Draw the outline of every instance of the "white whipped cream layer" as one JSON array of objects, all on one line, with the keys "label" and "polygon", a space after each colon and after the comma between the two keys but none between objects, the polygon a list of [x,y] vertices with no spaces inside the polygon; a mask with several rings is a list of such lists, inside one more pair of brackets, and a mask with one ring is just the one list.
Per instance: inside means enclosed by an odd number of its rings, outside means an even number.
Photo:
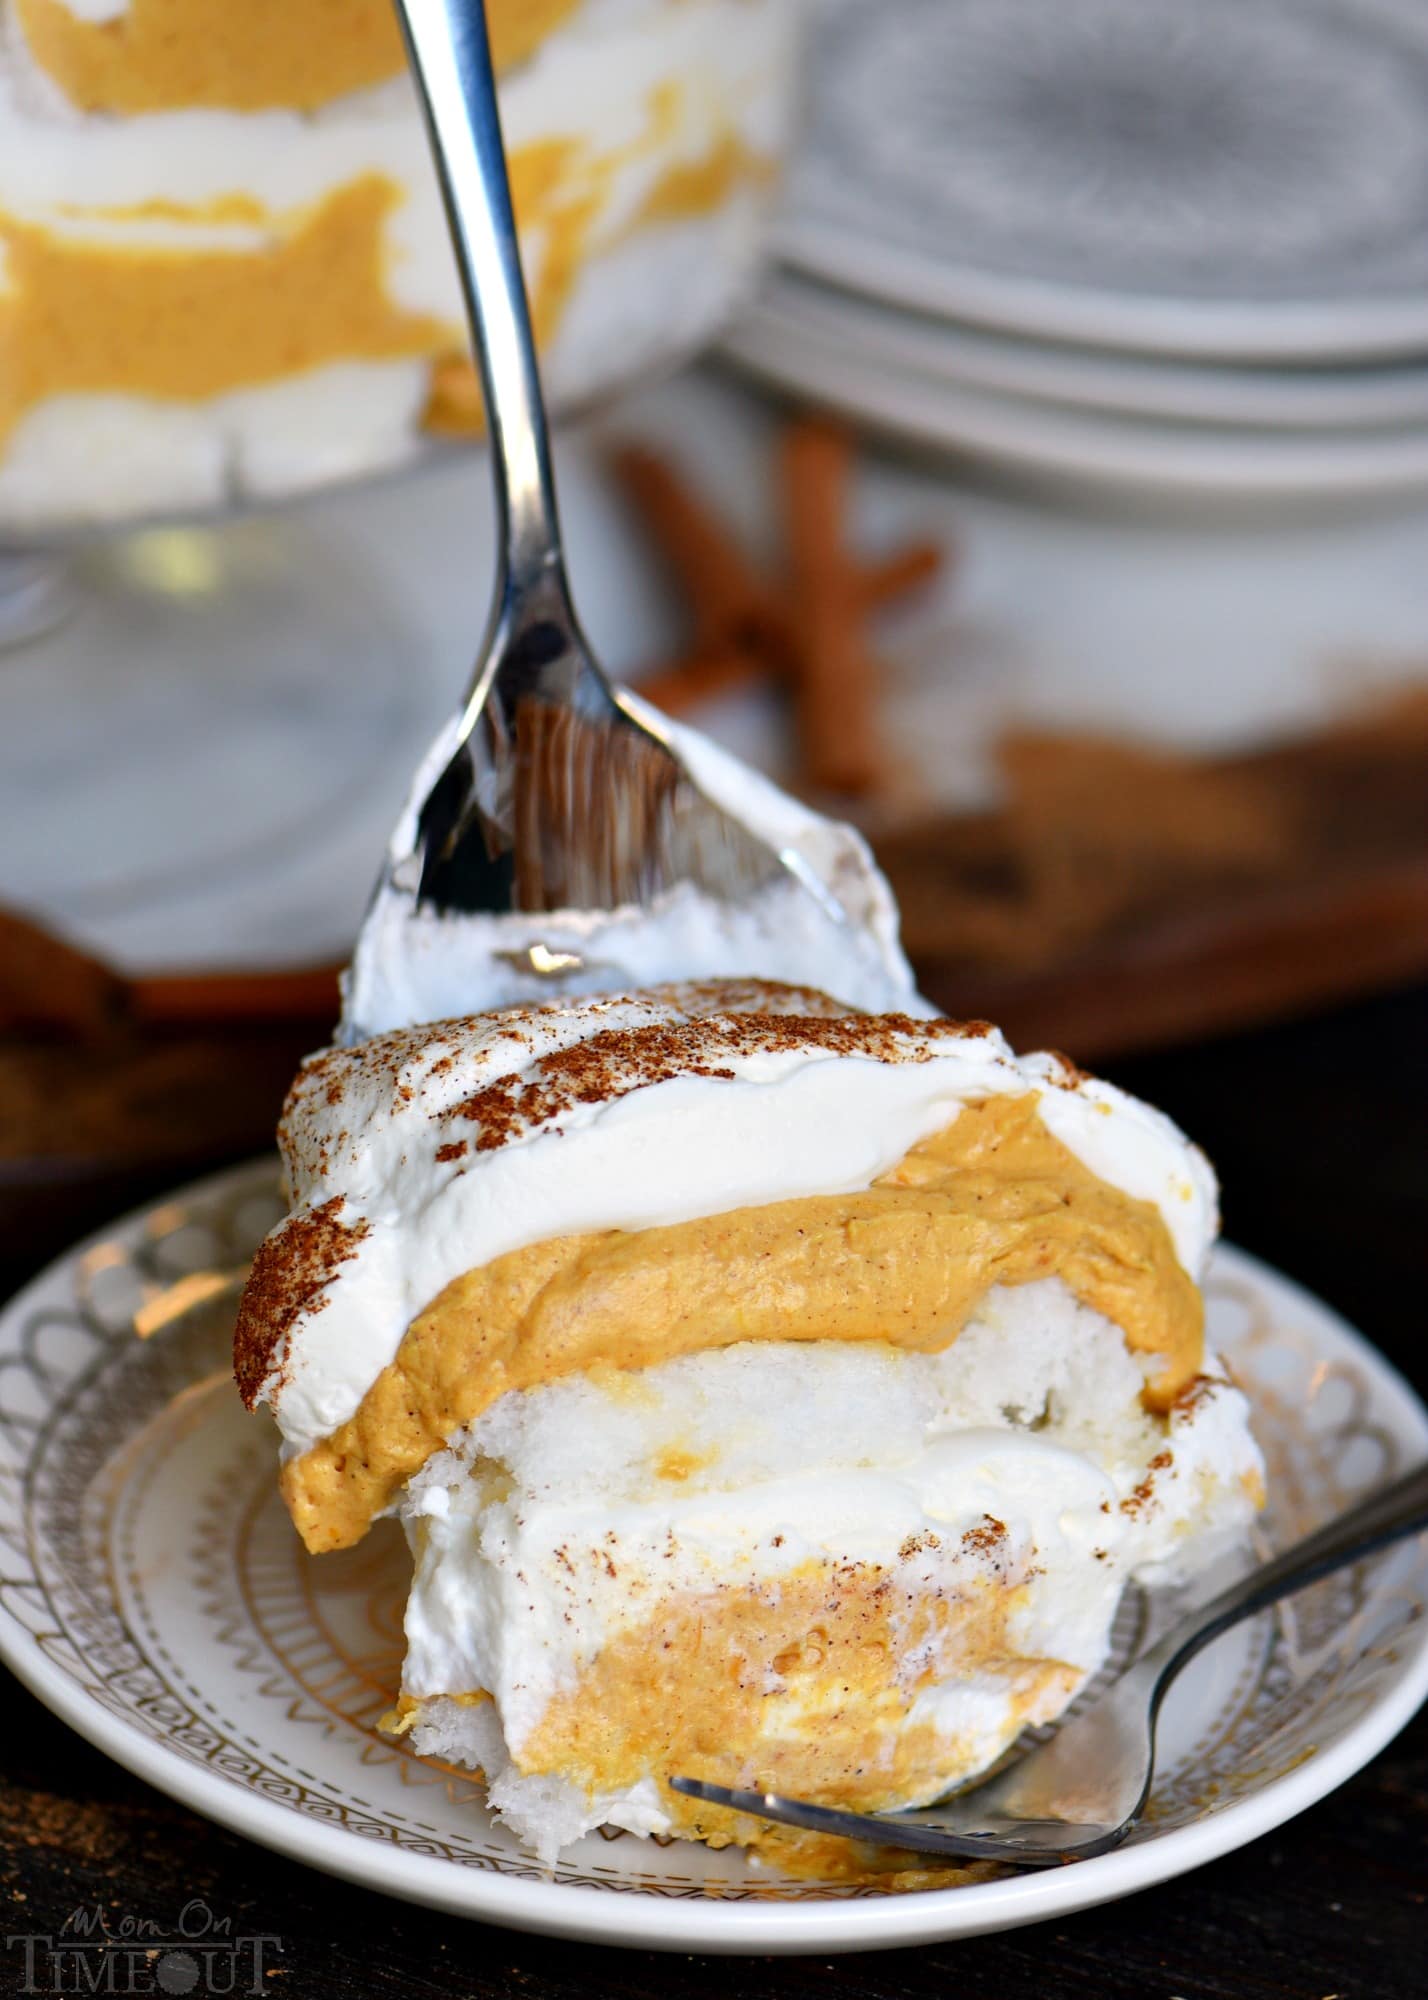
[{"label": "white whipped cream layer", "polygon": [[[950,1593],[988,1581],[1018,1592],[1006,1634],[1009,1655],[1065,1661],[1083,1680],[1105,1661],[1116,1603],[1126,1581],[1181,1582],[1237,1544],[1252,1517],[1262,1471],[1244,1399],[1208,1356],[1202,1393],[1166,1419],[1147,1416],[1138,1399],[1144,1376],[1117,1329],[1053,1280],[992,1294],[950,1350],[931,1356],[837,1344],[751,1346],[679,1359],[644,1372],[639,1397],[576,1379],[505,1397],[410,1483],[402,1510],[415,1555],[403,1690],[423,1702],[417,1746],[485,1763],[495,1804],[544,1858],[605,1819],[643,1833],[669,1828],[652,1783],[590,1799],[567,1781],[521,1776],[520,1753],[554,1698],[572,1693],[602,1647],[682,1598],[761,1586],[817,1560],[881,1565],[899,1591]],[[904,1728],[933,1722],[948,1763],[928,1775],[929,1794],[990,1762],[1022,1724],[1015,1661],[1005,1670],[949,1671],[917,1696]],[[796,1690],[770,1687],[776,1735],[798,1723]],[[479,1710],[433,1698],[480,1689],[494,1698]],[[688,1475],[675,1482],[658,1469],[670,1452],[685,1453]],[[990,1551],[975,1532],[989,1517],[1006,1531]]]},{"label": "white whipped cream layer", "polygon": [[60,4],[76,19],[92,23],[101,23],[118,19],[129,11],[129,0],[60,0]]},{"label": "white whipped cream layer", "polygon": [[[413,782],[389,845],[388,862],[344,980],[340,1041],[354,1042],[393,1028],[522,1003],[542,1003],[566,993],[630,991],[670,981],[736,977],[812,986],[864,1011],[930,1014],[899,943],[897,910],[889,887],[861,834],[803,804],[694,728],[674,722],[626,689],[620,696],[629,711],[671,744],[704,796],[815,880],[843,914],[840,922],[792,873],[734,906],[685,884],[648,906],[586,912],[440,915],[415,903],[415,848],[421,807],[460,743],[460,718],[453,718],[428,751]],[[551,978],[521,967],[522,956],[536,943],[581,959],[577,974]]]},{"label": "white whipped cream layer", "polygon": [[487,1151],[474,1145],[480,1128],[459,1114],[467,1100],[502,1080],[539,1081],[541,1059],[611,1031],[687,1023],[711,1012],[707,997],[673,988],[658,994],[589,998],[438,1024],[312,1059],[293,1088],[281,1135],[296,1217],[335,1200],[335,1220],[350,1232],[349,1253],[294,1324],[259,1393],[274,1409],[289,1455],[303,1450],[347,1420],[396,1351],[411,1320],[457,1276],[531,1243],[581,1231],[656,1227],[764,1203],[864,1189],[921,1139],[952,1122],[965,1101],[1036,1090],[1053,1133],[1102,1180],[1160,1208],[1184,1268],[1198,1278],[1217,1226],[1216,1186],[1207,1162],[1168,1118],[1106,1083],[1087,1079],[1047,1054],[1018,1058],[997,1030],[951,1034],[908,1020],[874,1055],[836,1053],[812,1043],[747,1052],[715,1046],[707,1059],[727,1075],[682,1074],[588,1101],[564,1101],[542,1122],[518,1125]]},{"label": "white whipped cream layer", "polygon": [[196,402],[97,393],[47,397],[17,423],[0,455],[0,523],[41,530],[46,522],[117,521],[173,513],[211,513],[242,497],[266,501],[362,477],[410,458],[421,449],[419,422],[430,392],[429,366],[423,360],[341,363]]}]

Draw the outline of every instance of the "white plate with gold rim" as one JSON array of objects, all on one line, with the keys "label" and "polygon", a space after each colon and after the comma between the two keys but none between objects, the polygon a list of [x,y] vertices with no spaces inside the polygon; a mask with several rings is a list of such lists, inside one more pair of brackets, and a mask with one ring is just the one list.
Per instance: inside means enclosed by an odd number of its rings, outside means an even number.
[{"label": "white plate with gold rim", "polygon": [[[532,1931],[651,1948],[755,1953],[863,1949],[976,1934],[1061,1916],[1173,1877],[1276,1826],[1345,1780],[1395,1734],[1428,1691],[1428,1548],[1412,1542],[1302,1594],[1281,1618],[1230,1633],[1182,1676],[1164,1718],[1160,1771],[1148,1820],[1119,1851],[1069,1868],[892,1895],[865,1882],[786,1880],[732,1852],[590,1835],[546,1872],[491,1820],[473,1775],[418,1757],[375,1730],[397,1684],[405,1578],[402,1541],[387,1523],[354,1550],[313,1560],[302,1551],[275,1493],[275,1432],[241,1410],[227,1370],[235,1280],[278,1208],[275,1166],[265,1160],[212,1178],[134,1214],[52,1266],[0,1314],[0,1654],[56,1713],[126,1767],[213,1819],[291,1857],[416,1903]],[[1236,1250],[1220,1250],[1210,1285],[1211,1332],[1250,1392],[1271,1475],[1270,1535],[1282,1542],[1333,1512],[1357,1489],[1428,1453],[1428,1412],[1371,1346],[1308,1294]],[[1134,1644],[1147,1613],[1140,1605],[1119,1621],[1122,1649]]]}]

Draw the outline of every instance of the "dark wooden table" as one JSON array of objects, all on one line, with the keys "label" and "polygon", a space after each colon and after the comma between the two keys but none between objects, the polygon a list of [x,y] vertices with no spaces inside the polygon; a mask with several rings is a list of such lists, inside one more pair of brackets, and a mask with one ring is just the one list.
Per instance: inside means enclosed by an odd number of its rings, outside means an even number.
[{"label": "dark wooden table", "polygon": [[[282,1939],[269,1993],[374,2000],[417,1995],[548,1996],[709,1994],[834,1995],[870,2000],[917,1995],[990,2000],[1422,2000],[1428,1993],[1428,1715],[1420,1715],[1376,1761],[1337,1794],[1275,1833],[1179,1881],[1068,1920],[980,1940],[845,1958],[764,1959],[754,1964],[561,1944],[428,1914],[315,1874],[214,1828],[115,1767],[8,1681],[0,1769],[0,1938],[52,1930],[79,1905],[167,1925],[189,1897],[201,1897],[240,1934],[262,1932]],[[1424,1144],[1428,994],[1408,992],[1309,1021],[1111,1067],[1119,1080],[1169,1109],[1213,1153],[1225,1184],[1227,1233],[1313,1286],[1373,1337],[1427,1391],[1428,1151]],[[23,1950],[0,1947],[0,1991],[23,1991]]]}]

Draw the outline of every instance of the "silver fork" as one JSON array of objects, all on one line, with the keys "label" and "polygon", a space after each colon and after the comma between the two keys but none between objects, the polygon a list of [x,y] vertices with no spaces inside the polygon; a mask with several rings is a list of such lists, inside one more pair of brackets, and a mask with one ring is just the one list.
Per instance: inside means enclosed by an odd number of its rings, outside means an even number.
[{"label": "silver fork", "polygon": [[[430,130],[485,389],[499,525],[497,580],[487,631],[447,760],[418,811],[415,852],[388,862],[386,885],[436,911],[606,910],[649,902],[663,890],[687,881],[725,901],[738,901],[787,873],[800,880],[834,923],[844,920],[839,900],[792,854],[779,854],[703,795],[668,740],[612,686],[591,653],[572,604],[562,551],[546,422],[512,208],[483,9],[475,0],[399,0],[398,8]],[[568,974],[577,960],[534,947],[531,970]]]},{"label": "silver fork", "polygon": [[1151,1788],[1158,1716],[1168,1688],[1185,1665],[1231,1626],[1357,1559],[1428,1526],[1428,1464],[1423,1464],[1249,1573],[1188,1615],[1134,1662],[1114,1686],[1043,1745],[989,1781],[926,1809],[858,1814],[770,1793],[740,1790],[677,1776],[668,1782],[683,1794],[796,1827],[933,1853],[1038,1867],[1093,1857],[1122,1843],[1141,1817]]}]

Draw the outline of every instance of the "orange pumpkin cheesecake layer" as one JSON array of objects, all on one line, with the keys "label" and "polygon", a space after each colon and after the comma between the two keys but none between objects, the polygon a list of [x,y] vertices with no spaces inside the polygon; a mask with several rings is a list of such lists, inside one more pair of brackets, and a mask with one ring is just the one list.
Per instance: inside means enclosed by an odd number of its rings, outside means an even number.
[{"label": "orange pumpkin cheesecake layer", "polygon": [[[309,1549],[350,1546],[434,1451],[508,1392],[599,1369],[637,1370],[683,1355],[750,1341],[880,1342],[923,1353],[948,1347],[990,1289],[1054,1277],[1121,1329],[1131,1351],[1160,1358],[1145,1400],[1164,1411],[1200,1369],[1203,1305],[1158,1209],[1105,1184],[1046,1130],[1034,1092],[975,1101],[865,1191],[771,1203],[663,1227],[559,1237],[511,1252],[457,1278],[413,1321],[396,1354],[346,1423],[285,1466],[283,1494]],[[237,1345],[262,1344],[264,1328],[293,1287],[293,1244],[279,1236],[261,1250],[242,1306]]]},{"label": "orange pumpkin cheesecake layer", "polygon": [[[428,358],[434,381],[425,421],[434,432],[473,433],[483,428],[479,389],[458,328],[443,318],[402,309],[388,283],[388,232],[392,216],[411,196],[393,180],[373,171],[339,187],[318,203],[279,214],[240,192],[198,206],[173,198],[126,209],[79,209],[59,226],[0,213],[0,447],[25,414],[51,398],[77,394],[119,394],[191,402],[282,380],[331,363]],[[681,118],[679,91],[653,92],[643,133],[629,146],[599,153],[578,139],[546,138],[514,150],[510,159],[513,200],[522,227],[537,243],[530,280],[533,321],[542,346],[555,338],[588,257],[608,203],[623,168],[669,144]],[[742,178],[753,184],[764,176],[759,163],[726,134],[704,159],[672,166],[658,177],[629,230],[718,210]],[[143,240],[147,226],[167,226],[154,241]],[[181,240],[186,227],[199,239],[190,246]],[[226,228],[232,241],[211,240]]]},{"label": "orange pumpkin cheesecake layer", "polygon": [[[191,401],[278,379],[334,361],[392,359],[427,354],[451,340],[444,321],[404,312],[390,301],[385,283],[383,239],[387,214],[405,197],[391,181],[372,173],[341,188],[311,209],[278,218],[238,199],[181,215],[188,221],[262,228],[262,242],[254,248],[193,248],[106,242],[0,217],[0,248],[5,254],[8,287],[0,296],[0,441],[29,409],[51,397],[104,391]],[[167,219],[149,210],[106,218],[122,222]]]},{"label": "orange pumpkin cheesecake layer", "polygon": [[[279,108],[310,110],[403,73],[406,59],[391,0],[132,0],[115,18],[99,21],[82,19],[60,0],[12,0],[18,26],[35,62],[78,109],[130,115],[197,107],[247,111]],[[501,73],[527,60],[547,37],[577,11],[581,0],[486,0],[495,69]]]},{"label": "orange pumpkin cheesecake layer", "polygon": [[[652,1771],[671,1771],[736,1788],[779,1791],[857,1810],[895,1809],[922,1799],[931,1773],[975,1758],[913,1714],[919,1695],[955,1677],[985,1677],[1005,1687],[1009,1735],[1058,1713],[1084,1677],[1081,1669],[1062,1660],[1026,1657],[1009,1636],[1009,1623],[1026,1602],[1027,1587],[987,1578],[945,1595],[912,1591],[879,1563],[812,1563],[760,1585],[679,1599],[651,1621],[627,1628],[604,1647],[569,1692],[558,1696],[513,1755],[523,1775],[558,1775],[599,1796],[631,1787]],[[718,1846],[757,1832],[747,1819],[661,1787],[661,1802],[679,1831]]]}]

